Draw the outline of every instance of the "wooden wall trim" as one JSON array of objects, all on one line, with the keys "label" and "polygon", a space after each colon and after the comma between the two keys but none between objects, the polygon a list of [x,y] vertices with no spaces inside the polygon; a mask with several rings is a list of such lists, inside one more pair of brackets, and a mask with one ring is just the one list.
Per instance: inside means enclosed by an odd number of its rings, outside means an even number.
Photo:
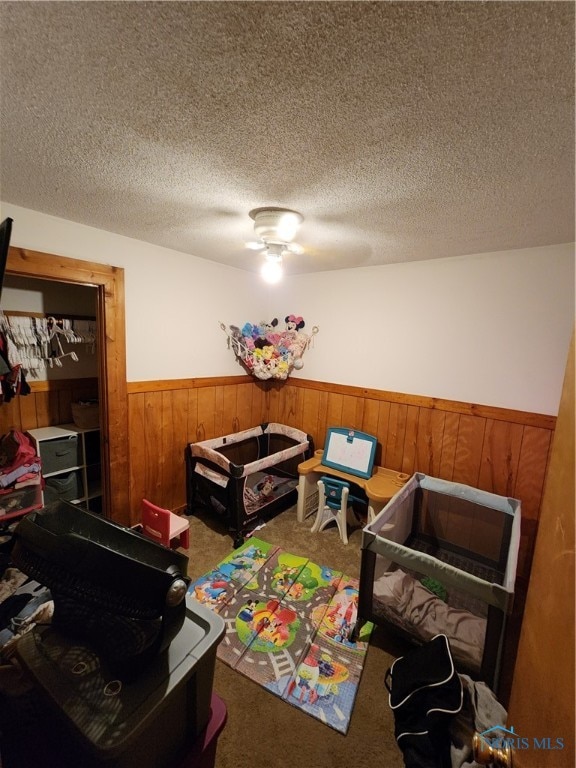
[{"label": "wooden wall trim", "polygon": [[72,378],[70,379],[35,381],[26,380],[30,387],[31,393],[49,392],[58,391],[66,391],[89,388],[98,387],[98,381],[96,377],[83,378]]},{"label": "wooden wall trim", "polygon": [[493,406],[470,403],[426,396],[409,394],[295,378],[285,382],[275,381],[259,381],[240,375],[234,376],[131,382],[127,384],[128,395],[149,392],[185,390],[216,386],[252,383],[266,392],[287,386],[362,398],[403,405],[421,407],[433,410],[479,417],[551,430],[555,428],[556,416],[535,413]]},{"label": "wooden wall trim", "polygon": [[123,284],[123,268],[67,257],[60,256],[17,247],[10,246],[7,270],[10,274],[44,279],[95,286],[104,285],[107,291],[114,291],[116,280],[120,275]]},{"label": "wooden wall trim", "polygon": [[127,382],[127,395],[133,394],[166,391],[186,390],[193,389],[216,386],[223,386],[233,384],[255,383],[245,376],[239,375],[237,376],[228,376],[197,378],[132,382]]}]

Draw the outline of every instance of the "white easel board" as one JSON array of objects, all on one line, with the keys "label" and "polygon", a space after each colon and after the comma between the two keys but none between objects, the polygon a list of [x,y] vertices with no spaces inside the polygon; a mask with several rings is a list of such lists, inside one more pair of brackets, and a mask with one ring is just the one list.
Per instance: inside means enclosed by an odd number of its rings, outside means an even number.
[{"label": "white easel board", "polygon": [[359,431],[343,428],[328,428],[324,451],[321,464],[349,474],[364,478],[370,478],[372,474],[377,443],[377,438]]}]

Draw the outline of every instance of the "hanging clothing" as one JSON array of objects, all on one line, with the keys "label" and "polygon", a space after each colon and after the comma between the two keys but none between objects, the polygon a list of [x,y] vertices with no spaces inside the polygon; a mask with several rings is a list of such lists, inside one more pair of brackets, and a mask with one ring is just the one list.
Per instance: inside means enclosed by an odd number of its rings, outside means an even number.
[{"label": "hanging clothing", "polygon": [[0,388],[1,392],[0,401],[9,402],[15,395],[26,395],[30,393],[30,388],[26,380],[22,364],[18,359],[16,347],[4,333],[0,333],[0,367],[3,372],[7,368],[8,370],[3,373],[0,370]]}]

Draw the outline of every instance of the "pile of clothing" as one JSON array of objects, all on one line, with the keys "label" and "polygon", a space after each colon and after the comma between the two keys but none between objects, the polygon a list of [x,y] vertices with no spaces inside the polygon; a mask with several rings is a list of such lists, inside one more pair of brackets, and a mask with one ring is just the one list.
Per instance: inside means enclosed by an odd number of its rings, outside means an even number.
[{"label": "pile of clothing", "polygon": [[[25,433],[14,429],[0,437],[0,525],[2,521],[2,517],[13,511],[29,507],[37,497],[36,490],[41,481],[41,461],[31,437]],[[28,497],[33,501],[29,504]]]},{"label": "pile of clothing", "polygon": [[[7,651],[15,640],[23,634],[29,631],[37,624],[46,624],[51,622],[54,605],[49,589],[30,578],[10,563],[9,553],[0,552],[0,656]],[[9,542],[2,545],[5,549]]]},{"label": "pile of clothing", "polygon": [[4,315],[0,312],[0,404],[3,402],[8,402],[18,395],[26,395],[30,394],[30,386],[26,380],[25,371],[22,362],[15,346],[12,342],[10,336],[6,332],[6,320]]}]

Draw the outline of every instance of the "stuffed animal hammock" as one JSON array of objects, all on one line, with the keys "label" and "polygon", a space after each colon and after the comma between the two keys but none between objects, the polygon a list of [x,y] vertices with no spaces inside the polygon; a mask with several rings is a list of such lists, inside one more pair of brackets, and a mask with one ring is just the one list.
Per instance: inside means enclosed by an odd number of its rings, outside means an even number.
[{"label": "stuffed animal hammock", "polygon": [[310,344],[313,337],[319,330],[317,326],[313,327],[310,335],[302,331],[305,325],[304,318],[289,314],[285,319],[285,330],[281,332],[277,331],[278,321],[277,317],[268,323],[263,321],[256,324],[246,322],[242,328],[234,325],[227,326],[220,322],[220,326],[228,336],[228,344],[238,359],[251,375],[263,380],[271,378],[285,380],[294,368],[298,370],[303,367],[302,356]]}]

